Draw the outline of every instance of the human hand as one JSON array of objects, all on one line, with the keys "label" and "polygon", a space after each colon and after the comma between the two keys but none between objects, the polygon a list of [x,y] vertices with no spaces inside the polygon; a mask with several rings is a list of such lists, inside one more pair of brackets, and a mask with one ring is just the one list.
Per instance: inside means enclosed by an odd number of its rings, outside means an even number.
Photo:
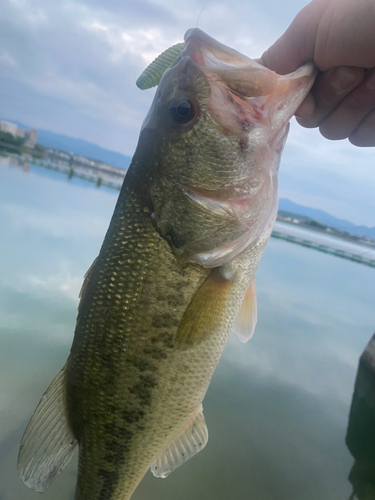
[{"label": "human hand", "polygon": [[349,138],[350,142],[357,146],[375,146],[375,0],[313,0],[301,10],[287,30],[262,56],[259,62],[280,74],[290,73],[307,61],[314,61],[320,72],[311,91],[296,113],[298,122],[305,127],[318,127],[324,137],[334,140]]}]

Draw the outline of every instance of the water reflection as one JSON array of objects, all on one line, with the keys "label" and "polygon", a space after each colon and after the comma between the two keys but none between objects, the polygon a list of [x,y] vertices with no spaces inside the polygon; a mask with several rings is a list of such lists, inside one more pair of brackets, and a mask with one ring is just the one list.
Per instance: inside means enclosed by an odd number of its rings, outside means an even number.
[{"label": "water reflection", "polygon": [[353,397],[350,411],[348,429],[346,437],[346,442],[349,449],[355,460],[349,476],[349,480],[353,486],[353,491],[351,499],[366,500],[375,500],[375,333],[360,358]]},{"label": "water reflection", "polygon": [[32,165],[59,173],[65,175],[68,180],[72,180],[75,177],[82,179],[89,182],[95,183],[96,187],[106,186],[113,189],[120,190],[123,179],[126,171],[120,167],[108,166],[94,163],[90,161],[86,161],[81,157],[75,157],[78,162],[73,162],[73,156],[68,162],[66,159],[60,160],[55,158],[51,159],[29,159],[28,157],[15,155],[7,156],[0,154],[0,166],[12,165],[20,168],[25,172],[30,172],[30,161],[33,161]]},{"label": "water reflection", "polygon": [[[358,360],[374,328],[375,314],[373,303],[375,269],[273,238],[268,245],[257,274],[258,324],[252,341],[243,346],[235,337],[230,339],[204,402],[204,409],[210,436],[206,449],[176,471],[167,480],[159,480],[147,474],[131,500],[214,500],[348,500],[353,488],[347,477],[354,462],[345,442],[349,411]],[[73,178],[70,182],[61,174],[31,165],[28,175],[14,164],[0,167],[0,500],[34,500],[42,497],[25,487],[19,478],[15,466],[21,435],[42,394],[65,362],[71,345],[82,278],[99,250],[119,192]],[[43,495],[43,500],[71,500],[74,491],[76,472],[76,457]]]},{"label": "water reflection", "polygon": [[27,174],[30,170],[30,163],[27,161],[20,161],[8,156],[4,156],[0,155],[0,167],[13,166],[19,168],[25,172]]}]

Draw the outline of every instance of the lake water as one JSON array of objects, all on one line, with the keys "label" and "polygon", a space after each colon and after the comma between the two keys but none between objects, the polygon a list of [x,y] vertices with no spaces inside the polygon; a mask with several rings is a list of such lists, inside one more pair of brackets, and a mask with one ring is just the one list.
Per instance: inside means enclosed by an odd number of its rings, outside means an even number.
[{"label": "lake water", "polygon": [[[353,490],[348,476],[355,461],[344,444],[358,361],[375,328],[375,269],[277,239],[270,239],[257,274],[258,322],[253,339],[244,346],[235,337],[231,338],[216,371],[204,403],[204,410],[210,436],[207,448],[164,480],[156,479],[148,472],[131,500],[318,500],[348,500]],[[27,173],[17,165],[0,160],[0,500],[29,500],[42,498],[22,484],[16,469],[16,458],[22,433],[44,390],[63,365],[68,355],[73,335],[79,292],[83,276],[99,250],[119,192],[74,179],[67,180],[63,175],[32,166]],[[73,499],[76,457],[42,497],[46,500],[69,500]]]}]

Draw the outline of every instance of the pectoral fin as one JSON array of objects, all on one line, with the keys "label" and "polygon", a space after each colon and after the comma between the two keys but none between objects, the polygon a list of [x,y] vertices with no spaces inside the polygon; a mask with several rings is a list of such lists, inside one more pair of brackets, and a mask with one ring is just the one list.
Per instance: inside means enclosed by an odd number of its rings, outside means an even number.
[{"label": "pectoral fin", "polygon": [[20,475],[25,484],[36,491],[42,493],[48,488],[54,479],[63,469],[71,459],[77,442],[74,437],[67,420],[65,397],[65,371],[64,367],[47,389],[33,415],[22,438],[17,464]]},{"label": "pectoral fin", "polygon": [[255,328],[257,320],[257,303],[255,283],[255,278],[251,283],[244,297],[236,322],[234,327],[234,331],[240,340],[245,343],[252,338]]},{"label": "pectoral fin", "polygon": [[210,274],[196,292],[184,314],[178,329],[176,340],[178,345],[183,346],[190,346],[195,345],[216,332],[222,320],[223,311],[225,311],[230,291],[233,284],[234,277],[226,277],[223,268],[216,268]]},{"label": "pectoral fin", "polygon": [[182,433],[151,466],[152,473],[157,477],[165,478],[174,470],[200,451],[206,446],[208,439],[208,431],[205,422],[202,405],[201,405]]}]

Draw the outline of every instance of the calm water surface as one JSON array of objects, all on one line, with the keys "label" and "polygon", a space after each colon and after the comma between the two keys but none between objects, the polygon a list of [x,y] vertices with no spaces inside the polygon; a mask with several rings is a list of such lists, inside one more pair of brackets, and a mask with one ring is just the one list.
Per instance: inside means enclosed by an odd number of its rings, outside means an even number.
[{"label": "calm water surface", "polygon": [[[257,274],[258,323],[253,339],[246,345],[231,337],[203,404],[210,437],[206,449],[163,481],[148,473],[134,495],[132,500],[309,500],[348,500],[353,490],[348,478],[354,461],[345,444],[345,438],[358,360],[375,328],[375,269],[283,241],[271,238]],[[118,195],[116,191],[97,189],[91,184],[75,179],[69,181],[59,174],[31,166],[29,173],[0,159],[0,493],[0,500],[30,500],[42,498],[24,486],[18,476],[15,465],[20,439],[30,416],[46,387],[65,363],[72,340],[82,277],[98,253]],[[43,500],[71,500],[74,493],[76,457],[43,496]]]}]

